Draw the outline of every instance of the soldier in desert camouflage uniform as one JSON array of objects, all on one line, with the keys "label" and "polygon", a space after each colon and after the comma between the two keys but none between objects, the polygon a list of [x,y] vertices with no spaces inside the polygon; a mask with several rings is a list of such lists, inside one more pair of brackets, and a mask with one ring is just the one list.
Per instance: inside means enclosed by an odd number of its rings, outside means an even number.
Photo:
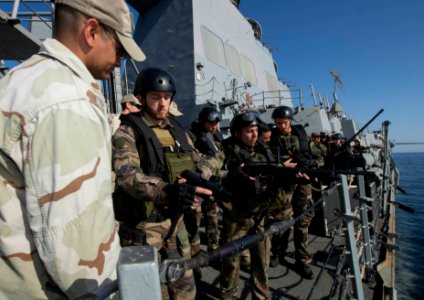
[{"label": "soldier in desert camouflage uniform", "polygon": [[[189,185],[178,179],[178,175],[185,169],[202,171],[203,175],[208,179],[212,173],[207,172],[209,165],[203,162],[203,158],[192,146],[185,131],[179,123],[173,118],[168,117],[170,103],[176,92],[174,80],[170,74],[163,70],[155,68],[147,68],[138,75],[135,86],[134,95],[141,101],[143,109],[141,113],[129,114],[121,117],[121,125],[113,137],[113,164],[116,175],[117,188],[114,198],[115,210],[117,217],[125,226],[125,234],[124,241],[126,245],[147,245],[155,246],[158,250],[162,259],[190,258],[190,245],[182,216],[185,210],[196,209],[203,202],[194,193],[210,195],[211,191]],[[195,299],[196,291],[192,270],[188,270],[182,279],[162,287],[162,295],[164,299]]]},{"label": "soldier in desert camouflage uniform", "polygon": [[0,275],[0,299],[43,299],[76,298],[108,284],[116,278],[116,265],[120,249],[116,223],[114,219],[111,195],[111,130],[107,120],[105,100],[96,79],[106,79],[120,63],[120,57],[126,52],[136,60],[144,60],[144,55],[132,39],[131,20],[128,8],[123,0],[64,0],[56,1],[55,22],[53,26],[53,39],[46,39],[41,46],[40,52],[12,70],[0,82]]}]

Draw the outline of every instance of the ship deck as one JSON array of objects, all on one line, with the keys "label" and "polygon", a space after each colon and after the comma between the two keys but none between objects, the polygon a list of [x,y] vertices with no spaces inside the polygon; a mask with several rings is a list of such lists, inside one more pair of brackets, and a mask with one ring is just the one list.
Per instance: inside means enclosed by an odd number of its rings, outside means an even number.
[{"label": "ship deck", "polygon": [[[334,187],[326,197],[325,204],[315,208],[315,216],[310,226],[308,250],[314,259],[310,265],[315,277],[311,280],[303,279],[295,270],[294,247],[293,241],[291,236],[285,259],[287,263],[274,268],[270,267],[269,272],[270,299],[345,299],[345,295],[339,296],[341,292],[351,293],[353,289],[353,278],[346,279],[346,273],[352,274],[352,270],[346,270],[351,266],[349,262],[351,256],[347,255],[345,232],[341,215],[333,212],[340,210],[338,195]],[[202,276],[197,281],[197,299],[220,299],[219,288],[220,262],[213,262],[212,265],[201,269]],[[376,299],[381,296],[379,280],[375,281],[373,276],[370,280],[362,280],[363,285],[364,299]],[[249,279],[251,275],[242,269],[239,276],[238,299],[251,299]],[[353,208],[359,204],[354,196],[357,186],[351,186],[349,192]],[[378,244],[375,240],[373,250],[375,257],[379,255]],[[383,223],[384,219],[376,219],[378,233]],[[374,210],[378,207],[378,201],[373,202],[373,214],[378,216],[378,211]],[[361,240],[360,229],[360,224],[356,224],[357,239]],[[364,265],[362,261],[362,278],[367,278]],[[375,188],[371,188],[373,195],[378,198]],[[201,238],[204,239],[204,228],[201,227]],[[363,260],[363,255],[359,255],[359,259]]]},{"label": "ship deck", "polygon": [[[332,240],[330,237],[323,237],[311,235],[308,250],[313,257],[311,268],[315,277],[311,280],[304,279],[295,271],[294,264],[294,250],[293,241],[290,242],[286,257],[287,265],[280,265],[274,268],[270,267],[269,272],[270,299],[338,299],[339,297],[341,283],[341,277],[336,274],[337,267],[344,243],[344,238]],[[197,286],[197,299],[207,300],[208,299],[220,299],[219,290],[219,262],[207,267],[202,268],[202,278],[196,282]],[[250,286],[249,282],[250,274],[241,269],[238,294],[238,299],[251,299]],[[364,284],[364,293],[365,299],[372,299],[375,291],[374,285]]]}]

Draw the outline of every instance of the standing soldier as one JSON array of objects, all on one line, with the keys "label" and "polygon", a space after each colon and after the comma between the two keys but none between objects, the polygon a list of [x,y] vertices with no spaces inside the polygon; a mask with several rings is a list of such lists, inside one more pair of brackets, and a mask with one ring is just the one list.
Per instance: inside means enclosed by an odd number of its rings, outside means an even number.
[{"label": "standing soldier", "polygon": [[98,81],[109,78],[115,67],[119,67],[121,57],[128,55],[139,62],[146,58],[132,38],[131,14],[124,0],[56,0],[53,28],[53,38],[46,39],[42,44],[39,52],[9,72],[0,82],[0,274],[0,299],[83,299],[84,295],[106,286],[116,279],[116,266],[120,250],[117,228],[112,208],[111,145],[111,131],[106,112],[106,103]]},{"label": "standing soldier", "polygon": [[[224,155],[221,143],[223,138],[221,133],[218,128],[219,123],[222,119],[222,115],[217,109],[210,107],[204,107],[199,113],[198,118],[198,122],[193,122],[191,126],[190,133],[195,146],[202,154],[209,156],[213,156],[223,164],[224,160]],[[207,244],[208,251],[215,250],[219,244],[218,220],[220,209],[216,202],[205,202],[201,205],[206,216],[205,221]],[[192,246],[192,255],[195,255],[200,252],[200,239],[198,231],[200,224],[201,212],[199,209],[194,217],[189,211],[186,215],[186,220],[192,220],[185,223],[190,235],[194,237],[191,239]],[[210,180],[220,182],[220,168],[217,168]]]},{"label": "standing soldier", "polygon": [[264,123],[260,123],[258,126],[258,135],[259,135],[258,139],[263,142],[263,143],[268,145],[270,143],[271,137],[271,127]]},{"label": "standing soldier", "polygon": [[135,96],[131,94],[127,94],[122,98],[121,103],[121,113],[119,114],[111,114],[110,116],[112,127],[112,134],[114,134],[119,127],[120,123],[120,118],[119,120],[120,115],[124,115],[129,113],[140,112],[141,108],[141,105],[138,100]]},{"label": "standing soldier", "polygon": [[319,167],[323,167],[325,158],[327,155],[327,149],[321,141],[321,134],[318,132],[312,132],[311,136],[311,140],[309,143],[309,151],[311,152],[312,158],[316,158],[320,161],[318,163]]},{"label": "standing soldier", "polygon": [[[201,203],[201,199],[194,194],[212,195],[209,190],[185,184],[183,179],[178,179],[179,173],[186,169],[196,170],[196,163],[199,159],[189,141],[185,131],[174,118],[169,118],[169,107],[176,90],[174,80],[170,74],[163,70],[155,68],[147,68],[138,75],[135,85],[134,94],[139,100],[142,105],[142,113],[121,115],[121,125],[113,137],[113,166],[116,173],[116,181],[117,189],[115,193],[114,202],[116,216],[125,226],[125,241],[127,245],[151,245],[157,248],[162,259],[190,258],[190,246],[186,229],[182,218],[184,210],[196,209]],[[196,289],[192,270],[188,270],[182,279],[162,287],[162,295],[164,299],[168,299],[168,292],[171,299],[195,299]]]},{"label": "standing soldier", "polygon": [[[290,167],[300,166],[305,167],[318,167],[323,165],[323,159],[313,159],[309,154],[307,135],[303,128],[292,126],[293,113],[290,107],[284,106],[276,108],[273,112],[272,117],[275,121],[276,127],[272,133],[271,142],[271,146],[277,149],[284,165]],[[271,209],[271,217],[276,221],[289,220],[292,216],[296,217],[300,215],[312,205],[312,192],[310,184],[288,184],[281,189],[278,197],[277,205]],[[309,266],[312,259],[310,255],[306,249],[308,241],[308,227],[313,216],[313,211],[295,223],[293,236],[295,248],[296,269],[301,276],[307,279],[313,279],[313,274]],[[280,236],[274,236],[272,240],[272,257],[270,265],[274,268],[278,263],[285,264],[284,258],[289,243],[290,229]]]},{"label": "standing soldier", "polygon": [[[221,243],[225,244],[249,234],[263,232],[265,213],[269,206],[269,192],[264,177],[252,178],[242,172],[243,163],[250,162],[269,162],[273,160],[273,156],[262,142],[258,141],[258,126],[259,122],[257,112],[247,112],[235,116],[231,123],[232,138],[226,144],[226,165],[228,169],[227,184],[233,196],[229,204],[224,205],[223,222],[223,228],[221,234]],[[250,249],[251,259],[250,276],[251,274],[250,285],[253,299],[266,299],[269,295],[268,274],[270,251],[270,239],[266,238],[258,243]],[[222,263],[220,285],[222,299],[234,299],[237,293],[240,267],[240,255],[223,258]]]}]

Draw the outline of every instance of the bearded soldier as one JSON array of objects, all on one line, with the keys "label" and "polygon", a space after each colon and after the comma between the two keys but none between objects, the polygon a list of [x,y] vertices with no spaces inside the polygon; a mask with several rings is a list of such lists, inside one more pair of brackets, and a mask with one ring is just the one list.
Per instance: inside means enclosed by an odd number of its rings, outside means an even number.
[{"label": "bearded soldier", "polygon": [[[198,208],[202,201],[196,194],[211,195],[211,191],[198,187],[191,186],[178,177],[183,170],[198,170],[203,171],[205,177],[210,176],[200,154],[194,149],[184,129],[174,118],[169,118],[169,107],[176,92],[175,81],[169,73],[161,69],[155,68],[147,68],[138,75],[135,86],[134,93],[142,105],[142,112],[125,115],[121,115],[121,125],[113,137],[113,166],[116,173],[116,182],[117,188],[114,199],[114,204],[117,218],[124,224],[124,230],[122,236],[123,246],[132,245],[151,245],[157,248],[162,259],[190,258],[190,245],[182,216],[184,211]],[[168,294],[171,299],[195,299],[196,291],[193,274],[190,269],[182,279],[162,287],[162,295],[164,299],[168,299]]]}]

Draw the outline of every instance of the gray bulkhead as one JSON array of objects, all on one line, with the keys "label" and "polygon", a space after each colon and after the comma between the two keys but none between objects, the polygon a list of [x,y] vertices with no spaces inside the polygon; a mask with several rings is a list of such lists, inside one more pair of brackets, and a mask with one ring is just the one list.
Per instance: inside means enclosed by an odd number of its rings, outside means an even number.
[{"label": "gray bulkhead", "polygon": [[[139,15],[134,37],[148,57],[145,61],[136,65],[139,70],[148,67],[160,67],[170,72],[176,78],[177,90],[175,100],[184,115],[180,120],[183,125],[189,125],[196,117],[199,110],[206,105],[218,107],[224,115],[223,128],[227,127],[234,114],[241,109],[256,109],[262,107],[284,105],[293,106],[290,92],[287,86],[278,80],[272,56],[270,52],[259,39],[255,38],[252,26],[236,7],[229,0],[204,0],[200,1],[174,0],[162,0]],[[128,81],[131,91],[136,77],[136,71],[128,65]]]}]

